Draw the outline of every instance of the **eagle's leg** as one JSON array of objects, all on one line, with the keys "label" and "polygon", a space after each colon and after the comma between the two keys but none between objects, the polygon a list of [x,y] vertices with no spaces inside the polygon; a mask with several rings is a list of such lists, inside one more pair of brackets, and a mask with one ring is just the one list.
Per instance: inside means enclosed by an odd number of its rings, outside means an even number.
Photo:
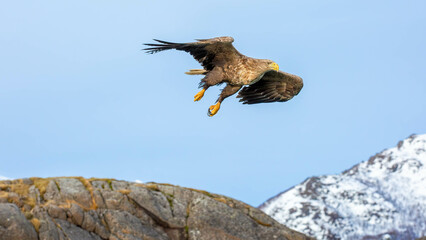
[{"label": "eagle's leg", "polygon": [[199,101],[203,97],[205,92],[209,87],[220,83],[221,81],[222,83],[222,72],[218,70],[213,70],[209,72],[208,73],[201,81],[200,84],[200,88],[204,88],[194,96],[194,101]]},{"label": "eagle's leg", "polygon": [[211,106],[210,107],[208,110],[208,116],[213,116],[219,111],[221,103],[224,99],[234,94],[239,91],[242,87],[241,85],[235,85],[227,84],[227,85],[222,91],[218,99],[216,104]]}]

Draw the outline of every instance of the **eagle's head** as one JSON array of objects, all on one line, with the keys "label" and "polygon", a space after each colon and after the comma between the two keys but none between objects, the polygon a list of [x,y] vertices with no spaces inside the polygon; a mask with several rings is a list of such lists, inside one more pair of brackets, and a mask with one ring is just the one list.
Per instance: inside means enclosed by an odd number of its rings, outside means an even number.
[{"label": "eagle's head", "polygon": [[278,64],[271,60],[267,59],[256,59],[254,63],[254,67],[255,66],[257,72],[263,76],[266,72],[273,71],[279,72],[279,68]]}]

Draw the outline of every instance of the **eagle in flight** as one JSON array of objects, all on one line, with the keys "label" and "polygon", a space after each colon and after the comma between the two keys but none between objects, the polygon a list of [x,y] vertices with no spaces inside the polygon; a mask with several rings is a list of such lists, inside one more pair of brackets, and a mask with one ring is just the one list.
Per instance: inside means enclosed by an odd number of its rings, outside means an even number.
[{"label": "eagle in flight", "polygon": [[303,86],[302,78],[295,75],[280,71],[278,64],[271,60],[250,58],[237,51],[231,43],[235,40],[231,37],[217,37],[209,39],[200,39],[190,43],[174,43],[153,39],[159,43],[149,44],[144,44],[150,47],[143,49],[152,54],[165,50],[174,49],[184,51],[189,53],[202,65],[204,69],[191,69],[185,74],[194,75],[205,75],[200,82],[201,91],[194,96],[194,101],[199,101],[203,97],[205,92],[209,87],[223,83],[227,83],[219,96],[215,105],[210,106],[208,110],[208,115],[212,116],[217,113],[223,100],[239,91],[238,97],[243,104],[252,104],[274,102],[284,102],[289,100],[299,93]]}]

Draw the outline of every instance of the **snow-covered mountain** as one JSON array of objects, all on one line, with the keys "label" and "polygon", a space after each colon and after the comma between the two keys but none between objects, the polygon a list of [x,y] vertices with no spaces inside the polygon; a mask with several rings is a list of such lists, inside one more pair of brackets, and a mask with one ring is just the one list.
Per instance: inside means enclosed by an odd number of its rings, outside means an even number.
[{"label": "snow-covered mountain", "polygon": [[382,152],[338,175],[331,175],[309,178],[302,183],[268,200],[259,207],[263,211],[287,226],[318,239],[414,239],[426,235],[426,135],[413,135],[403,141],[399,142],[397,146]]}]

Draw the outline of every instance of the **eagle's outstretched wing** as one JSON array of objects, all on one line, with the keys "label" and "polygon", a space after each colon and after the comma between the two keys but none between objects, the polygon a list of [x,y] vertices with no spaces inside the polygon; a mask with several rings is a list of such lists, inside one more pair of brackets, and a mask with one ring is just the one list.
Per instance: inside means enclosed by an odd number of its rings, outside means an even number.
[{"label": "eagle's outstretched wing", "polygon": [[232,61],[236,58],[243,56],[233,47],[232,42],[235,40],[231,37],[216,37],[218,38],[206,39],[200,39],[196,42],[188,43],[175,43],[154,39],[156,41],[160,43],[152,44],[144,44],[151,47],[143,49],[152,54],[158,52],[165,50],[173,49],[185,51],[189,53],[199,62],[200,62],[204,69],[210,71],[217,65]]},{"label": "eagle's outstretched wing", "polygon": [[272,102],[284,102],[289,100],[299,93],[303,86],[303,80],[298,76],[283,72],[269,71],[257,82],[251,85],[244,87],[238,94],[237,98],[242,98],[239,100],[245,104],[252,104]]}]

